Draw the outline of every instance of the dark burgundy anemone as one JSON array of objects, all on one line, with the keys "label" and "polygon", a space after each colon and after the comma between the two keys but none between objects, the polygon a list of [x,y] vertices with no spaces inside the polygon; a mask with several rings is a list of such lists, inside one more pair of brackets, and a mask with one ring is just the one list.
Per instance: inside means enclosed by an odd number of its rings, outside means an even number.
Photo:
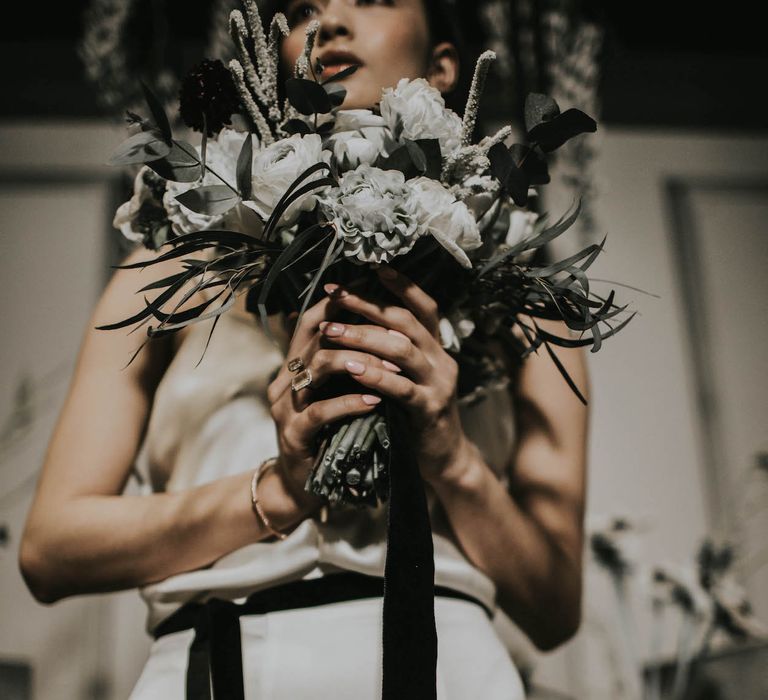
[{"label": "dark burgundy anemone", "polygon": [[203,132],[204,114],[207,127],[207,135],[211,137],[225,126],[231,123],[231,114],[240,111],[240,103],[237,91],[229,71],[221,61],[204,59],[201,63],[195,66],[183,80],[179,95],[179,109],[182,120],[189,127],[199,132]]}]

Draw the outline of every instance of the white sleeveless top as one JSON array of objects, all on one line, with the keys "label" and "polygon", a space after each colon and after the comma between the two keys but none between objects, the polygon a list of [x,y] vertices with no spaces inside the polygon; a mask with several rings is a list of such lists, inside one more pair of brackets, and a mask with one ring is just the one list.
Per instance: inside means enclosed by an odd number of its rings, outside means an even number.
[{"label": "white sleeveless top", "polygon": [[[193,325],[157,388],[147,430],[135,467],[145,492],[180,491],[254,468],[262,459],[277,454],[276,432],[265,393],[273,371],[285,358],[254,320],[228,312],[221,316],[204,356],[203,351],[210,326],[208,322]],[[328,509],[328,521],[322,524],[317,517],[304,520],[285,540],[253,543],[223,556],[205,568],[181,573],[138,589],[148,608],[146,630],[150,633],[158,624],[186,602],[218,597],[242,602],[249,593],[291,580],[316,577],[344,569],[383,577],[386,552],[386,503],[375,509]],[[511,401],[506,388],[495,388],[476,404],[461,407],[462,424],[467,434],[502,481],[508,483],[506,471],[513,445],[514,427]],[[435,564],[435,583],[468,593],[495,611],[495,584],[464,557],[439,501],[427,485],[427,494],[433,533]]]}]

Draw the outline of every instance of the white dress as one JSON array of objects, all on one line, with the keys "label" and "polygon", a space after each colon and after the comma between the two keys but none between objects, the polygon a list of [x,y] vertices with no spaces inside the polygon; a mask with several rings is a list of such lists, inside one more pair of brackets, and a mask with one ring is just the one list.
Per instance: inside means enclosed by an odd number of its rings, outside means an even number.
[{"label": "white dress", "polygon": [[[183,490],[254,468],[259,461],[277,453],[276,433],[265,396],[272,373],[285,358],[254,321],[228,312],[221,317],[200,365],[209,325],[196,324],[178,351],[157,389],[144,443],[135,467],[146,492]],[[243,671],[246,699],[297,700],[322,698],[379,700],[381,691],[381,599],[368,599],[241,617]],[[176,575],[138,589],[148,608],[145,626],[148,633],[185,603],[215,597],[241,602],[253,592],[285,582],[344,571],[383,576],[386,552],[386,505],[372,510],[329,510],[328,520],[306,519],[283,541],[253,543],[228,554],[206,567]],[[473,602],[437,596],[435,610],[438,639],[438,700],[517,700],[524,697],[520,674],[483,609]],[[495,584],[463,556],[439,501],[427,487],[435,556],[435,583],[471,595],[495,612]],[[511,405],[506,389],[498,389],[472,407],[462,409],[462,425],[502,481],[515,434]],[[148,660],[129,700],[183,700],[188,649],[195,630],[182,630],[154,640]]]}]

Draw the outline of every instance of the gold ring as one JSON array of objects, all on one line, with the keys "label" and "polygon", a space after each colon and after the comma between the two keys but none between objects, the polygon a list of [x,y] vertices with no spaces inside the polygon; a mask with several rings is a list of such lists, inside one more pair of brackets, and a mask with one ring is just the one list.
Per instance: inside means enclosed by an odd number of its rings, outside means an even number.
[{"label": "gold ring", "polygon": [[306,368],[294,376],[291,381],[291,387],[293,392],[297,392],[310,386],[312,382],[312,374],[310,368]]},{"label": "gold ring", "polygon": [[300,357],[296,357],[288,362],[287,367],[290,372],[298,372],[304,370],[305,366],[303,361]]}]

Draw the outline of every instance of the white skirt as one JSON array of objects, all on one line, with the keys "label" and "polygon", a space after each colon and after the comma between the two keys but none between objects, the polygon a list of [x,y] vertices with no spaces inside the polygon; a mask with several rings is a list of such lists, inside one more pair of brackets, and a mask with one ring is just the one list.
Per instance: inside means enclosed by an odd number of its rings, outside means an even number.
[{"label": "white skirt", "polygon": [[[382,599],[374,598],[240,617],[245,700],[381,700],[381,643]],[[523,700],[525,696],[520,675],[483,609],[473,602],[438,596],[435,600],[435,614],[438,639],[437,700]],[[184,700],[188,650],[194,636],[194,629],[163,635],[152,643],[149,657],[129,700]]]}]

